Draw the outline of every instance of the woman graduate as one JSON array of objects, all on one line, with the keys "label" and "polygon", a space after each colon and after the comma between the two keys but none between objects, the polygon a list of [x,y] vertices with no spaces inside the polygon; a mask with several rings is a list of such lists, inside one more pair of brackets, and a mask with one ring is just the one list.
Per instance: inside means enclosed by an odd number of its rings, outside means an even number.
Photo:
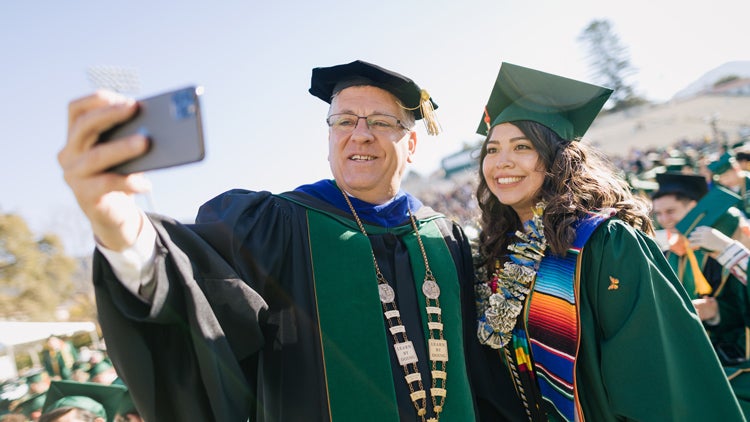
[{"label": "woman graduate", "polygon": [[580,421],[666,421],[745,420],[688,296],[649,234],[653,231],[646,204],[632,195],[625,183],[615,176],[606,160],[579,141],[613,91],[605,88],[514,65],[503,63],[495,83],[478,132],[487,135],[480,156],[481,170],[477,196],[480,207],[482,231],[479,240],[477,298],[478,340],[486,347],[471,369],[475,372],[478,407],[483,420],[499,420],[504,411],[497,393],[504,383],[513,383],[527,420]]}]

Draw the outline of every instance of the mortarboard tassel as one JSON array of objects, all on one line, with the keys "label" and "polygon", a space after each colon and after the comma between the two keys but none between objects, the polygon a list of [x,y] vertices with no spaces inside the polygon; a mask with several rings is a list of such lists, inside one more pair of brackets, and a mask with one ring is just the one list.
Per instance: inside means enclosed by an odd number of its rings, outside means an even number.
[{"label": "mortarboard tassel", "polygon": [[426,130],[429,135],[436,135],[440,133],[441,129],[439,122],[438,122],[436,113],[430,100],[430,95],[426,90],[422,89],[420,95],[420,111],[424,120]]},{"label": "mortarboard tassel", "polygon": [[491,129],[491,120],[486,106],[485,105],[484,112],[484,121],[487,127],[487,131],[489,134],[489,130]]}]

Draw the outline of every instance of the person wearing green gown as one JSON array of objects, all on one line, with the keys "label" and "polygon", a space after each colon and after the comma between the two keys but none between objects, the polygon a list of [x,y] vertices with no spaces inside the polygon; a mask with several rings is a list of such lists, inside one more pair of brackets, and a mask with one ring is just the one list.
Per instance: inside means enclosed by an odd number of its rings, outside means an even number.
[{"label": "person wearing green gown", "polygon": [[[725,234],[719,229],[708,226],[699,226],[689,235],[688,239],[691,245],[706,251],[726,270],[730,271],[733,276],[747,289],[747,278],[748,262],[750,258],[750,250],[741,242]],[[747,344],[748,339],[747,332],[750,325],[750,313],[745,313],[745,343],[742,348],[744,354],[737,356],[735,364],[723,366],[731,385],[737,396],[746,416],[750,415],[750,348]]]},{"label": "person wearing green gown", "polygon": [[[715,182],[732,190],[741,197],[736,206],[741,209],[745,216],[750,216],[750,175],[744,171],[736,159],[735,151],[729,150],[715,160],[708,163],[707,168]],[[747,242],[743,242],[746,246],[750,246]]]},{"label": "person wearing green gown", "polygon": [[481,420],[500,420],[502,384],[508,379],[515,385],[516,399],[523,406],[528,421],[744,421],[744,416],[688,296],[651,235],[653,231],[646,201],[635,197],[602,155],[580,140],[611,94],[610,89],[503,62],[477,132],[486,136],[480,155],[480,177],[477,196],[482,215],[477,260],[477,339],[483,346],[482,370],[493,375],[495,382],[476,386]]},{"label": "person wearing green gown", "polygon": [[[703,176],[668,172],[655,175],[659,188],[651,195],[653,211],[656,221],[667,233],[669,249],[665,250],[665,256],[689,295],[719,357],[723,365],[728,366],[736,365],[736,360],[746,354],[746,333],[745,316],[748,311],[748,297],[744,283],[732,275],[729,268],[724,267],[704,250],[693,246],[676,228],[685,218],[692,218],[690,212],[693,208],[707,206],[712,208],[712,213],[718,218],[710,225],[730,237],[738,231],[740,220],[744,218],[739,210],[733,207],[731,202],[717,203],[712,196],[705,196],[709,191],[707,182]],[[697,202],[706,197],[705,201]],[[708,221],[703,217],[701,221]]]},{"label": "person wearing green gown", "polygon": [[[91,223],[98,241],[93,274],[99,316],[109,354],[144,421],[350,421],[355,420],[461,422],[476,420],[464,344],[474,338],[464,335],[473,306],[473,273],[470,244],[459,226],[399,188],[417,146],[416,120],[424,120],[431,135],[438,130],[431,96],[409,78],[365,61],[313,69],[310,93],[328,103],[328,156],[333,178],[310,183],[285,193],[232,189],[208,201],[199,209],[195,224],[181,224],[167,217],[140,211],[131,196],[148,188],[141,175],[122,176],[107,171],[112,165],[145,152],[148,142],[140,135],[96,145],[97,134],[136,112],[136,104],[104,92],[74,101],[70,107],[70,136],[59,156],[66,179]],[[289,122],[293,126],[298,111],[290,105]],[[248,157],[248,165],[270,157]]]}]

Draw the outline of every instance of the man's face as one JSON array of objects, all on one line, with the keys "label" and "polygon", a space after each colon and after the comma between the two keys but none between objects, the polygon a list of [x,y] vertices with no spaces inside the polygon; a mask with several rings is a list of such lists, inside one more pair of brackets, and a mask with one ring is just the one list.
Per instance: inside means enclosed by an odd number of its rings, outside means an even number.
[{"label": "man's face", "polygon": [[697,202],[693,200],[679,200],[673,195],[665,195],[653,200],[653,212],[657,221],[661,227],[670,231],[674,232],[675,225],[695,206]]},{"label": "man's face", "polygon": [[[398,191],[406,164],[411,161],[416,145],[416,133],[402,128],[385,133],[381,132],[375,133],[368,128],[365,119],[360,119],[352,133],[342,133],[333,128],[329,128],[329,154],[328,158],[332,173],[339,187],[363,201],[379,204],[390,200]],[[350,113],[359,116],[369,116],[373,114],[382,114],[394,116],[403,121],[405,112],[396,102],[396,98],[389,92],[379,88],[370,86],[357,86],[344,89],[333,99],[329,114]]]}]

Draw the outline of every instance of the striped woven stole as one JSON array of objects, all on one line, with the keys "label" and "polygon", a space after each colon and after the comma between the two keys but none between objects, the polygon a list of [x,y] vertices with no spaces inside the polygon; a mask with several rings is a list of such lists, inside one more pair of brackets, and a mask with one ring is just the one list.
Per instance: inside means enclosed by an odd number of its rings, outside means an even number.
[{"label": "striped woven stole", "polygon": [[544,257],[540,264],[529,305],[527,327],[534,367],[542,400],[551,406],[564,419],[571,422],[576,421],[575,378],[575,364],[580,338],[579,326],[578,291],[576,276],[576,269],[580,253],[584,245],[598,225],[610,217],[613,213],[607,212],[581,220],[576,228],[576,238],[572,246],[564,257],[549,255]]}]

